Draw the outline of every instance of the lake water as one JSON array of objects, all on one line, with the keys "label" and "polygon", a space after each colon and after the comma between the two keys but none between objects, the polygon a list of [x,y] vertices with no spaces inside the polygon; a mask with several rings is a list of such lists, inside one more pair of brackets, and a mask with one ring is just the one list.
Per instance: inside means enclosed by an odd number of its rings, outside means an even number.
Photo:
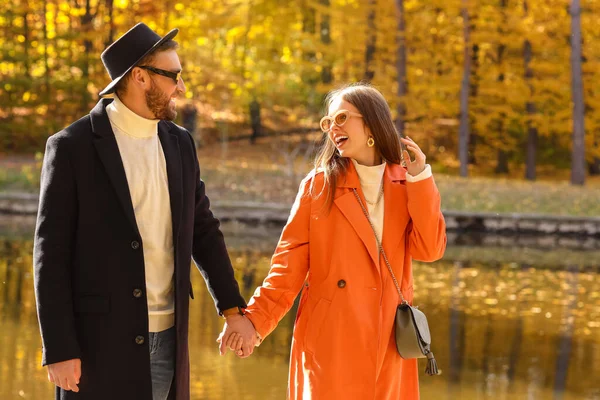
[{"label": "lake water", "polygon": [[[427,314],[433,337],[433,349],[443,374],[435,377],[425,376],[423,359],[420,364],[422,399],[600,399],[600,253],[597,249],[573,250],[553,246],[538,249],[524,246],[513,238],[505,245],[488,245],[486,240],[450,245],[444,259],[432,264],[414,263],[415,303]],[[224,322],[217,316],[200,274],[194,269],[192,276],[196,299],[191,302],[190,332],[192,399],[230,400],[257,400],[284,399],[287,385],[287,369],[295,308],[285,318],[249,359],[239,359],[232,354],[221,357],[215,342]],[[32,275],[32,219],[13,219],[0,224],[0,399],[50,399],[54,391],[41,364],[40,340],[36,316]],[[279,234],[279,229],[265,229],[249,232],[234,226],[224,229],[238,280],[247,299],[268,272],[270,258]]]}]

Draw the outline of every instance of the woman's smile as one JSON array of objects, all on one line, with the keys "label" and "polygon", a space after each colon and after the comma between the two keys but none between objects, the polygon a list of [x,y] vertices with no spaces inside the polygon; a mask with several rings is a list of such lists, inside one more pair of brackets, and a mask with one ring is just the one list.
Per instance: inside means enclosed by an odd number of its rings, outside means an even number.
[{"label": "woman's smile", "polygon": [[341,134],[339,135],[335,135],[334,138],[334,142],[337,148],[339,149],[348,141],[349,137],[346,135]]}]

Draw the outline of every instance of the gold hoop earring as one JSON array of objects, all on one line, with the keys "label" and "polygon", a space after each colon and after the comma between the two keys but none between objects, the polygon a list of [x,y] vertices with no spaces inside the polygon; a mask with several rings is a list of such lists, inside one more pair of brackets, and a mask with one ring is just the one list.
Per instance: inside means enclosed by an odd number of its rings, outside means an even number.
[{"label": "gold hoop earring", "polygon": [[367,146],[369,147],[373,147],[375,145],[375,141],[374,141],[373,137],[369,137],[367,141]]}]

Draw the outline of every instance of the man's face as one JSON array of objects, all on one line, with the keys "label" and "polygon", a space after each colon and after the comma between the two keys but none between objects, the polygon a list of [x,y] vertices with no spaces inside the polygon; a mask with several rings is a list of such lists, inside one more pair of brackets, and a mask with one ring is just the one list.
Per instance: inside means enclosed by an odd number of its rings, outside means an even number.
[{"label": "man's face", "polygon": [[[150,77],[151,85],[145,94],[145,98],[147,106],[154,114],[157,119],[164,120],[174,120],[177,115],[176,108],[176,99],[187,90],[181,77],[177,84],[172,78],[147,71]],[[151,66],[155,68],[175,73],[179,72],[182,70],[178,55],[175,50],[168,50],[157,54]]]}]

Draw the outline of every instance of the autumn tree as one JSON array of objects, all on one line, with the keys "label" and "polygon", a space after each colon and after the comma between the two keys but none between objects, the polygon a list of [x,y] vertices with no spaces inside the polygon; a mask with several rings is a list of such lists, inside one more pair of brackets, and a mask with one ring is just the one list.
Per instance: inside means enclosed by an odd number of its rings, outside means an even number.
[{"label": "autumn tree", "polygon": [[581,11],[579,0],[571,0],[569,12],[571,17],[571,43],[571,86],[573,106],[573,133],[571,179],[571,184],[583,185],[585,181],[585,140],[584,117],[584,108],[583,89],[581,59],[582,54]]}]

